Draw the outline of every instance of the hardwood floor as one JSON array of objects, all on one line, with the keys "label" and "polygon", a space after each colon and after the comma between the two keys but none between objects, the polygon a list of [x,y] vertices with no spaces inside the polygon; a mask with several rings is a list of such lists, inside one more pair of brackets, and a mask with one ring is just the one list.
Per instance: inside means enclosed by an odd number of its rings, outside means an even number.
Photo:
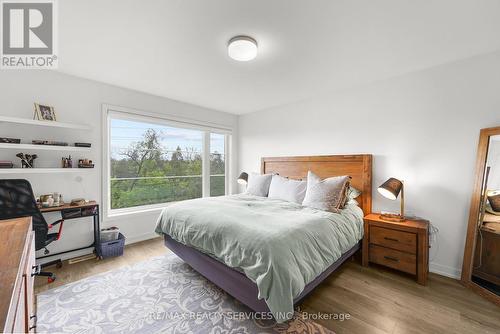
[{"label": "hardwood floor", "polygon": [[100,273],[112,270],[124,266],[133,264],[157,256],[170,252],[164,245],[161,237],[125,246],[124,255],[120,257],[104,259],[105,260],[88,260],[73,264],[69,264],[65,260],[61,269],[54,266],[48,267],[43,270],[55,273],[57,278],[55,282],[48,284],[46,278],[40,277],[36,277],[35,284],[35,293],[41,292],[75,281]]},{"label": "hardwood floor", "polygon": [[[466,289],[455,280],[430,273],[427,287],[418,285],[413,279],[391,271],[377,267],[363,267],[355,261],[349,261],[312,292],[302,305],[302,310],[311,313],[350,313],[350,320],[314,320],[339,334],[344,333],[437,333],[441,334],[452,333],[500,333],[500,308]],[[100,261],[92,260],[70,265],[65,263],[62,268],[46,268],[57,274],[57,280],[49,285],[45,279],[37,277],[35,284],[37,293],[90,276],[126,265],[130,265],[169,252],[163,245],[162,239],[158,238],[127,246],[124,256]]]}]

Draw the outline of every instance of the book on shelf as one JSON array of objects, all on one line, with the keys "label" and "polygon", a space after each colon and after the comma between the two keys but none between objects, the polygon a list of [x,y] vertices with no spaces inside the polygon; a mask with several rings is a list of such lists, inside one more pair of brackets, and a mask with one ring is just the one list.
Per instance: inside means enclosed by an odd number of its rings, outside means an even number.
[{"label": "book on shelf", "polygon": [[22,141],[21,140],[17,138],[10,138],[4,137],[0,137],[0,141],[1,143],[18,144]]},{"label": "book on shelf", "polygon": [[75,145],[75,147],[84,147],[89,148],[91,147],[91,143],[87,143],[77,142],[73,145]]},{"label": "book on shelf", "polygon": [[1,161],[0,159],[0,168],[13,168],[13,164],[12,161]]},{"label": "book on shelf", "polygon": [[55,141],[43,140],[32,140],[32,144],[37,145],[44,145],[61,146],[68,146],[68,143],[66,142]]}]

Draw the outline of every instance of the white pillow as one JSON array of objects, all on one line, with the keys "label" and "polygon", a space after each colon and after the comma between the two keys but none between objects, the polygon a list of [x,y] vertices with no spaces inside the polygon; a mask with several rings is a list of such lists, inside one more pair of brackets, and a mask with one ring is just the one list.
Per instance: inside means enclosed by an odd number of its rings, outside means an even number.
[{"label": "white pillow", "polygon": [[305,196],[307,185],[306,181],[295,180],[286,178],[279,175],[273,175],[272,178],[269,190],[269,194],[268,197],[271,198],[281,199],[286,201],[293,202],[300,204],[303,202]]},{"label": "white pillow", "polygon": [[257,196],[266,197],[268,196],[269,189],[272,177],[272,174],[265,174],[261,175],[257,173],[250,173],[248,177],[248,183],[246,193]]},{"label": "white pillow", "polygon": [[350,176],[341,176],[328,178],[323,180],[311,171],[308,172],[308,173],[306,194],[302,205],[326,211],[337,212],[341,208],[345,201],[346,191],[349,184]]}]

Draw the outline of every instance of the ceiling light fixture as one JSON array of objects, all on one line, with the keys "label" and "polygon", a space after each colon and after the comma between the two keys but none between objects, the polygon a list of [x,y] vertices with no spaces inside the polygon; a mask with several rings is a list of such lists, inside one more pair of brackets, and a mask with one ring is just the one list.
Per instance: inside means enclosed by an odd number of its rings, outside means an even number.
[{"label": "ceiling light fixture", "polygon": [[258,46],[256,40],[250,37],[246,36],[236,36],[229,40],[228,45],[228,55],[233,59],[239,61],[246,61],[253,60],[257,55]]}]

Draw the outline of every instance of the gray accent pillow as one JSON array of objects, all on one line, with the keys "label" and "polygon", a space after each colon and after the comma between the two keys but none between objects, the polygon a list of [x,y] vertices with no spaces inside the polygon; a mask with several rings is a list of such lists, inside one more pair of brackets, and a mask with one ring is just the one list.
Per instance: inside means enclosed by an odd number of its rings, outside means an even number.
[{"label": "gray accent pillow", "polygon": [[269,190],[269,194],[268,197],[271,198],[281,199],[287,201],[302,204],[304,199],[307,186],[307,181],[289,179],[285,177],[278,175],[273,175],[272,178]]},{"label": "gray accent pillow", "polygon": [[311,171],[308,171],[306,194],[302,205],[326,211],[335,212],[339,212],[339,210],[345,203],[346,192],[349,185],[350,176],[341,176],[328,178],[323,180]]},{"label": "gray accent pillow", "polygon": [[361,195],[361,191],[351,186],[349,186],[347,190],[345,205],[356,204],[354,205],[359,205],[358,201],[355,199]]},{"label": "gray accent pillow", "polygon": [[263,175],[256,173],[250,173],[248,177],[248,183],[246,193],[257,196],[263,197],[267,197],[273,174],[263,174]]}]

